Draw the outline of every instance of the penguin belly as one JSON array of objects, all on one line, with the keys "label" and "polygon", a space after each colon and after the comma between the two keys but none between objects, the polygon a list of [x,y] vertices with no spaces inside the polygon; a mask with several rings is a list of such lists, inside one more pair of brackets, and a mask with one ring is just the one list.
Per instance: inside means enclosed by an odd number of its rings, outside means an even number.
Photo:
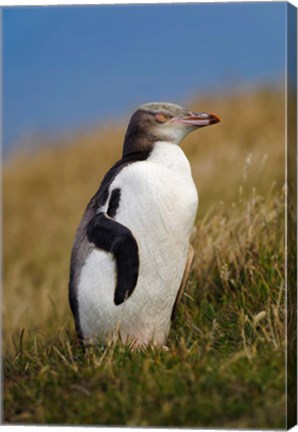
[{"label": "penguin belly", "polygon": [[132,164],[124,168],[111,184],[109,191],[119,187],[121,194],[120,201],[114,220],[129,228],[137,241],[139,256],[139,269],[137,283],[131,295],[121,305],[115,305],[114,298],[117,277],[115,261],[113,255],[96,248],[89,254],[82,268],[78,288],[78,299],[80,323],[84,338],[104,341],[118,332],[124,342],[132,340],[141,346],[151,343],[160,345],[165,344],[171,326],[171,314],[183,275],[187,257],[190,233],[194,223],[198,201],[197,192],[191,176],[189,164],[181,149],[170,144],[170,148],[160,145],[150,159]]}]

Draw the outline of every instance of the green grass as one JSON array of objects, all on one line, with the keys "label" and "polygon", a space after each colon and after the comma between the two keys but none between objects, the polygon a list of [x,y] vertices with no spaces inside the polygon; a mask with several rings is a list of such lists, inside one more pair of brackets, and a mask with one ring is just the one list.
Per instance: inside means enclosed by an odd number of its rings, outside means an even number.
[{"label": "green grass", "polygon": [[[283,113],[282,94],[262,90],[253,94],[242,94],[226,99],[210,100],[210,109],[223,116],[222,127],[202,131],[201,138],[206,145],[197,147],[194,137],[183,146],[189,158],[200,194],[200,206],[193,243],[196,253],[189,283],[168,339],[168,350],[149,348],[145,351],[133,351],[113,340],[108,346],[88,347],[84,353],[76,341],[67,298],[69,255],[75,229],[85,205],[97,186],[103,173],[116,158],[121,145],[121,131],[112,132],[119,148],[108,148],[106,130],[83,138],[70,146],[53,148],[36,155],[21,156],[7,165],[4,175],[4,264],[3,419],[5,423],[34,424],[104,425],[279,429],[285,428],[285,295],[284,266]],[[239,113],[239,124],[235,124],[235,112]]]},{"label": "green grass", "polygon": [[46,347],[36,347],[19,355],[11,365],[8,361],[6,366],[7,380],[6,386],[7,394],[5,399],[6,411],[5,420],[14,423],[27,423],[101,425],[210,427],[222,427],[283,428],[282,413],[285,401],[280,392],[284,379],[281,367],[284,361],[280,352],[272,361],[270,350],[261,350],[262,357],[250,362],[245,356],[226,366],[220,364],[213,347],[204,347],[199,350],[197,342],[190,343],[176,342],[170,353],[149,351],[145,353],[132,352],[119,346],[102,349],[93,348],[84,356],[70,344],[59,340],[49,342]]}]

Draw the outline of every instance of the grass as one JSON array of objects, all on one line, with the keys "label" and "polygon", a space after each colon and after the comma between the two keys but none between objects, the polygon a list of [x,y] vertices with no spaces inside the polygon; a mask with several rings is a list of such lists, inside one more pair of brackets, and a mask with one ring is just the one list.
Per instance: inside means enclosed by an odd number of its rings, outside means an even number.
[{"label": "grass", "polygon": [[4,172],[4,248],[3,389],[4,399],[3,422],[19,424],[46,424],[209,427],[240,428],[285,428],[285,360],[284,211],[284,113],[283,93],[269,89],[257,89],[251,92],[205,98],[190,104],[190,108],[211,110],[222,116],[222,124],[190,135],[182,145],[191,162],[194,178],[200,193],[200,204],[194,241],[196,256],[189,283],[168,341],[169,350],[155,349],[134,352],[114,341],[108,346],[94,346],[83,353],[76,341],[67,299],[69,255],[75,230],[83,210],[107,169],[120,155],[123,130],[121,126],[95,130],[64,140],[64,147],[58,144],[39,152],[17,155],[6,164]]}]

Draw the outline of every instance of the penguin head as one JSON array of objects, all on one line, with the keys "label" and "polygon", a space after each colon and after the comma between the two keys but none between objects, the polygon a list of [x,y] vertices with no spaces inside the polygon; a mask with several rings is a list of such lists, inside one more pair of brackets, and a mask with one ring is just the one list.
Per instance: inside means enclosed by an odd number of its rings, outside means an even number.
[{"label": "penguin head", "polygon": [[123,152],[124,156],[130,153],[138,151],[151,151],[156,141],[164,141],[179,145],[183,138],[189,133],[199,128],[218,123],[220,119],[216,114],[204,112],[193,112],[175,104],[164,102],[156,102],[140,105],[131,118],[125,137]]}]

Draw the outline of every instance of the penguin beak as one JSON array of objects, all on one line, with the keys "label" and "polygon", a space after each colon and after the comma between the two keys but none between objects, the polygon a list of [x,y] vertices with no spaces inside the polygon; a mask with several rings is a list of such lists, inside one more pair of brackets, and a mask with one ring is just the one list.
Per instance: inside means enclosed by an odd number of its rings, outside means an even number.
[{"label": "penguin beak", "polygon": [[219,116],[214,113],[200,112],[197,113],[189,112],[189,115],[183,117],[176,120],[177,122],[192,126],[196,128],[208,126],[214,124],[215,124],[221,121],[219,117]]}]

